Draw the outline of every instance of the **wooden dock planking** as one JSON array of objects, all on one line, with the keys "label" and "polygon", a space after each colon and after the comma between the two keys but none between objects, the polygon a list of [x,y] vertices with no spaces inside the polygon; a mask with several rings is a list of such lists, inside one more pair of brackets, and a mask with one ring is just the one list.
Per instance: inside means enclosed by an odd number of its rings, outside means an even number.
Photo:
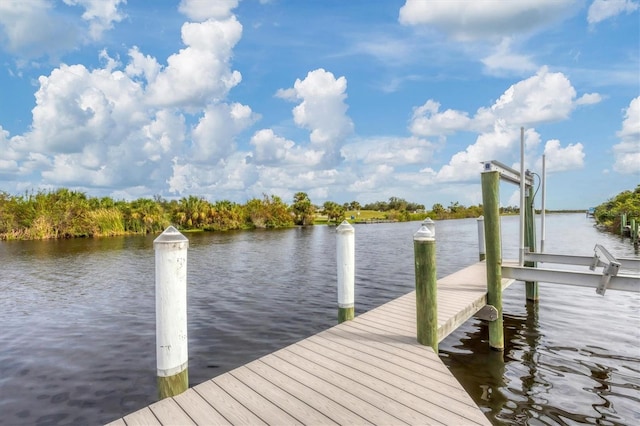
[{"label": "wooden dock planking", "polygon": [[[224,374],[215,382],[234,399],[242,402],[242,405],[252,412],[257,414],[266,424],[298,424],[300,422],[278,406],[269,400],[262,394],[256,391],[257,386],[254,384],[250,386],[242,382],[233,374]],[[239,370],[244,369],[240,366]]]},{"label": "wooden dock planking", "polygon": [[155,416],[149,407],[144,408],[128,415],[123,418],[124,423],[128,426],[161,426],[161,424]]},{"label": "wooden dock planking", "polygon": [[195,425],[194,421],[189,416],[174,399],[168,398],[165,404],[164,400],[159,401],[149,406],[150,409],[157,419],[160,424],[172,424],[188,426],[191,425]]},{"label": "wooden dock planking", "polygon": [[378,408],[390,416],[384,423],[387,424],[400,421],[409,424],[428,424],[431,419],[413,408],[406,405],[387,395],[385,391],[391,391],[391,389],[374,380],[364,380],[364,377],[356,378],[352,375],[348,375],[349,368],[340,368],[337,363],[333,363],[332,368],[322,364],[322,355],[312,354],[301,355],[298,347],[293,346],[281,351],[277,355],[288,362],[303,366],[309,373],[319,377],[337,389],[340,394],[352,394],[362,401]]},{"label": "wooden dock planking", "polygon": [[199,393],[190,389],[189,391],[181,393],[173,398],[184,411],[189,414],[189,415],[196,424],[202,425],[206,424],[225,425],[231,425],[231,423],[208,403]]},{"label": "wooden dock planking", "polygon": [[343,356],[339,346],[333,349],[327,346],[315,344],[308,339],[290,348],[290,349],[300,355],[355,382],[359,382],[389,398],[416,410],[430,419],[427,423],[465,423],[471,420],[457,413],[467,410],[473,412],[475,408],[467,405],[459,404],[455,401],[441,395],[439,391],[401,377],[396,371],[390,372],[373,366],[362,359]]},{"label": "wooden dock planking", "polygon": [[273,366],[266,364],[261,359],[245,366],[250,370],[255,372],[263,377],[267,378],[275,385],[292,395],[292,397],[305,402],[310,407],[322,413],[331,420],[332,423],[338,423],[332,419],[339,419],[347,424],[360,424],[365,423],[365,419],[332,399],[328,396],[322,394],[307,385],[308,383],[297,381],[291,375],[286,373],[286,367],[283,372]]},{"label": "wooden dock planking", "polygon": [[[430,347],[416,343],[416,305],[415,292],[411,292],[357,317],[193,387],[180,395],[157,402],[110,424],[114,426],[145,424],[169,425],[178,424],[475,424],[489,425],[488,420]],[[442,340],[486,304],[486,272],[483,261],[438,280],[438,339]],[[514,281],[503,279],[503,288]]]},{"label": "wooden dock planking", "polygon": [[[424,358],[420,358],[420,363],[411,360],[401,354],[397,356],[398,350],[383,350],[373,345],[367,347],[366,352],[362,351],[362,347],[352,343],[351,334],[340,332],[343,339],[341,343],[340,350],[348,365],[355,359],[360,359],[368,364],[366,368],[370,375],[374,370],[376,375],[380,372],[396,374],[400,378],[419,384],[431,390],[441,392],[443,388],[447,388],[447,395],[457,401],[475,408],[475,404],[469,403],[467,394],[456,383],[452,386],[449,371],[439,371],[433,363],[425,367]],[[300,343],[325,341],[328,348],[333,349],[336,341],[317,335]],[[420,377],[428,374],[431,379],[430,381],[421,380]]]},{"label": "wooden dock planking", "polygon": [[235,399],[221,388],[215,380],[208,380],[192,388],[196,392],[219,411],[221,415],[225,417],[230,424],[250,425],[262,425],[267,424],[263,420],[245,406],[243,402]]},{"label": "wooden dock planking", "polygon": [[[342,388],[315,375],[303,368],[277,356],[280,351],[278,351],[269,356],[263,358],[262,362],[288,374],[296,380],[307,385],[319,393],[350,410],[365,420],[365,423],[378,424],[391,424],[401,422],[396,418],[367,401],[360,399],[360,395],[355,395],[349,392],[344,392]],[[332,417],[338,423],[344,424],[348,422]]]},{"label": "wooden dock planking", "polygon": [[236,369],[231,373],[234,377],[251,387],[253,391],[261,395],[279,407],[286,407],[287,413],[299,423],[306,422],[312,424],[337,424],[329,419],[326,415],[310,406],[302,400],[295,397],[281,388],[250,369],[245,367]]}]

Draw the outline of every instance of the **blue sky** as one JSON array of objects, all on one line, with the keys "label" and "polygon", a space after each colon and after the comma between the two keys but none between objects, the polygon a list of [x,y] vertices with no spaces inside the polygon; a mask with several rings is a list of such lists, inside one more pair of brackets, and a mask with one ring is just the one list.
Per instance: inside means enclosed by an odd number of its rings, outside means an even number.
[{"label": "blue sky", "polygon": [[[540,174],[543,153],[547,161],[547,207],[551,209],[588,208],[640,184],[640,2],[636,0],[521,0],[513,3],[494,0],[455,1],[433,0],[305,0],[1,0],[0,15],[0,190],[15,194],[30,190],[66,187],[117,198],[202,196],[212,201],[227,199],[239,202],[271,193],[291,203],[294,192],[306,191],[314,203],[385,200],[393,196],[424,204],[480,204],[481,161],[498,160],[519,170],[520,128],[525,127],[526,167]],[[519,188],[503,183],[501,191],[503,205],[517,205]]]}]

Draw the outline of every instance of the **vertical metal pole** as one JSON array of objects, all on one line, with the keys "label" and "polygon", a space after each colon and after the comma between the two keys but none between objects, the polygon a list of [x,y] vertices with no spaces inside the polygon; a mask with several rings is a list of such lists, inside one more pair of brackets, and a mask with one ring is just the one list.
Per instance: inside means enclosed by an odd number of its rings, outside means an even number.
[{"label": "vertical metal pole", "polygon": [[160,399],[175,396],[188,389],[188,347],[187,324],[187,259],[188,239],[171,225],[159,236],[153,242],[155,253],[156,325],[156,345],[158,388]]},{"label": "vertical metal pole", "polygon": [[541,232],[540,253],[544,252],[544,246],[546,234],[545,234],[546,200],[546,156],[544,153],[542,156],[542,183],[541,181],[542,188],[541,199],[542,197],[541,206]]},{"label": "vertical metal pole", "polygon": [[485,221],[486,263],[487,285],[487,304],[492,306],[499,312],[496,320],[489,323],[489,344],[492,349],[504,351],[502,296],[502,281],[501,266],[502,262],[501,251],[501,239],[499,205],[499,187],[500,177],[498,171],[490,171],[481,173],[483,206]]},{"label": "vertical metal pole", "polygon": [[355,314],[354,304],[355,268],[355,232],[354,227],[345,220],[337,227],[336,246],[337,260],[338,314],[338,322],[341,323],[353,319]]},{"label": "vertical metal pole", "polygon": [[430,229],[425,224],[413,235],[414,243],[415,269],[416,303],[417,340],[421,345],[431,346],[436,353],[438,353],[437,296],[436,248],[435,245],[435,228]]},{"label": "vertical metal pole", "polygon": [[484,261],[486,257],[484,231],[484,216],[480,215],[477,219],[478,240],[479,252],[479,260]]},{"label": "vertical metal pole", "polygon": [[[525,221],[526,228],[525,241],[525,245],[531,252],[535,252],[535,243],[536,239],[535,234],[535,209],[533,196],[534,194],[534,190],[533,186],[529,186],[526,200]],[[537,302],[539,297],[538,288],[538,282],[534,281],[525,281],[526,293],[526,300]],[[531,267],[536,267],[536,263],[531,261],[526,261],[524,266]]]},{"label": "vertical metal pole", "polygon": [[524,243],[525,227],[525,185],[524,142],[524,127],[521,127],[520,161],[520,214],[519,253],[519,265],[522,266],[524,265],[524,255],[525,247]]}]

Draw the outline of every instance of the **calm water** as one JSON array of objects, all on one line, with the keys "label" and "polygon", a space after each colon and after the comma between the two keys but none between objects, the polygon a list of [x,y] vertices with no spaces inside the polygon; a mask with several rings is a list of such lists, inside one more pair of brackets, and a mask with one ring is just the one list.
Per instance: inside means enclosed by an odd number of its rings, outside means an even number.
[{"label": "calm water", "polygon": [[[0,322],[0,424],[104,424],[155,401],[155,337],[153,236],[60,241],[0,242]],[[504,295],[506,349],[504,354],[488,351],[486,326],[473,319],[441,343],[441,356],[493,423],[565,424],[638,424],[640,419],[640,294],[609,291],[603,299],[592,289],[540,284],[541,300],[538,307],[524,304],[524,286],[516,282]],[[314,227],[307,229],[196,234],[191,235],[188,263],[189,361],[191,386],[336,324],[335,227]],[[361,313],[414,289],[412,236],[420,223],[356,225],[356,313]],[[583,214],[548,215],[546,252],[592,255],[594,243],[601,243],[619,257],[639,257],[629,242],[597,231]],[[438,276],[444,276],[477,261],[476,220],[437,221]],[[518,217],[505,217],[502,224],[504,258],[517,258]]]}]

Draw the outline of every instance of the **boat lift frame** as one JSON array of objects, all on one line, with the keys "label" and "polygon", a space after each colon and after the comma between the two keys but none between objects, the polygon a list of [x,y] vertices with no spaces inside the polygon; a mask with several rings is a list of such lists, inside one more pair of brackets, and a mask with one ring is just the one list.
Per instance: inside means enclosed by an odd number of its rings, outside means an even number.
[{"label": "boat lift frame", "polygon": [[[617,259],[600,244],[596,244],[594,248],[594,257],[543,253],[544,249],[546,172],[545,167],[545,158],[543,154],[543,174],[541,180],[543,192],[541,219],[542,229],[541,252],[530,252],[528,248],[524,247],[525,209],[524,201],[526,188],[533,186],[533,174],[524,168],[524,128],[521,128],[521,141],[520,172],[513,169],[495,160],[483,162],[483,172],[499,171],[500,179],[520,186],[520,245],[518,265],[507,262],[501,265],[502,276],[526,282],[536,282],[540,281],[553,283],[596,288],[596,293],[604,296],[607,289],[640,292],[640,260],[629,258]],[[580,266],[588,266],[591,271],[602,266],[602,273],[583,272],[572,270],[546,269],[535,267],[524,266],[525,261],[544,263],[561,264]],[[619,274],[620,269],[629,269],[635,274]]]},{"label": "boat lift frame", "polygon": [[[530,252],[525,252],[525,260],[543,263],[560,264],[579,266],[587,266],[592,271],[602,267],[602,273],[586,272],[571,270],[550,269],[533,267],[524,267],[507,263],[502,265],[502,277],[525,281],[539,281],[585,287],[595,287],[597,294],[604,295],[607,289],[636,292],[640,292],[640,275],[637,274],[640,270],[640,260],[631,258],[616,258],[607,251],[602,245],[596,244],[594,248],[594,257]],[[619,274],[620,269],[635,271],[637,275],[629,274]]]},{"label": "boat lift frame", "polygon": [[[533,174],[524,171],[524,160],[521,160],[521,173],[511,168],[496,160],[483,162],[483,173],[486,172],[498,171],[501,180],[518,185],[520,188],[520,211],[519,254],[519,265],[524,266],[524,257],[525,249],[524,244],[525,222],[525,208],[524,210],[525,189],[533,186]],[[524,151],[524,146],[521,146],[522,152]],[[521,180],[521,176],[525,176],[525,178]]]}]

